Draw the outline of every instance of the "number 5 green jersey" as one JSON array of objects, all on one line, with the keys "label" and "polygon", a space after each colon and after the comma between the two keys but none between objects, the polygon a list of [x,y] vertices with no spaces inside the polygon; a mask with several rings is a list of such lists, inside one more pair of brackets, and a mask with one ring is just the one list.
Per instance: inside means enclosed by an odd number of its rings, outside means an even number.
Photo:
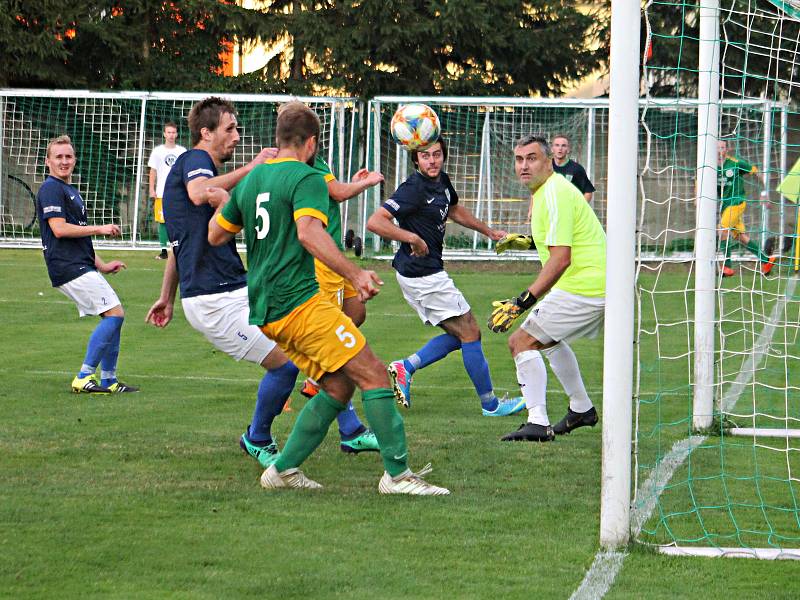
[{"label": "number 5 green jersey", "polygon": [[251,324],[260,325],[279,320],[318,292],[313,256],[299,243],[295,221],[304,215],[320,219],[326,226],[329,199],[326,183],[319,171],[295,159],[281,158],[269,160],[253,169],[235,188],[229,202],[217,216],[215,221],[226,231],[233,233],[244,230],[248,262],[248,292]]}]

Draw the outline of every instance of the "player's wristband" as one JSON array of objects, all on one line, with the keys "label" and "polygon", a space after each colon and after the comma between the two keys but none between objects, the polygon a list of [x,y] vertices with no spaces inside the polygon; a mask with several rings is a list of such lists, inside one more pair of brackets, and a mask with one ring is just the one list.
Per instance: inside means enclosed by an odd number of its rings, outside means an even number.
[{"label": "player's wristband", "polygon": [[516,298],[514,300],[514,304],[521,308],[522,311],[525,311],[529,309],[537,302],[537,298],[526,289]]}]

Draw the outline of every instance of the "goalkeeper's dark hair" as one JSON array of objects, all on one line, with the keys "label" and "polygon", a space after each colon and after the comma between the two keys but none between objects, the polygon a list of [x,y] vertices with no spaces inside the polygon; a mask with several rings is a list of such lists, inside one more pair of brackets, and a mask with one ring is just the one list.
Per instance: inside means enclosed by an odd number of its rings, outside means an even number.
[{"label": "goalkeeper's dark hair", "polygon": [[297,101],[291,101],[279,106],[276,130],[276,139],[278,148],[292,147],[299,148],[309,139],[314,136],[319,143],[320,123],[317,114],[303,102]]},{"label": "goalkeeper's dark hair", "polygon": [[535,143],[539,144],[546,156],[552,156],[552,151],[549,142],[545,137],[533,134],[529,134],[522,137],[516,141],[514,147],[516,148],[526,146]]},{"label": "goalkeeper's dark hair", "polygon": [[440,136],[437,140],[428,146],[428,148],[415,150],[411,150],[411,160],[414,165],[418,168],[418,156],[419,152],[425,152],[431,146],[436,143],[439,143],[442,151],[443,157],[443,163],[446,162],[448,154],[447,146],[444,138]]},{"label": "goalkeeper's dark hair", "polygon": [[236,109],[230,100],[212,96],[196,103],[191,109],[187,118],[191,136],[191,142],[193,146],[198,144],[202,140],[201,131],[205,127],[210,131],[215,131],[219,124],[221,116],[226,113],[236,116]]}]

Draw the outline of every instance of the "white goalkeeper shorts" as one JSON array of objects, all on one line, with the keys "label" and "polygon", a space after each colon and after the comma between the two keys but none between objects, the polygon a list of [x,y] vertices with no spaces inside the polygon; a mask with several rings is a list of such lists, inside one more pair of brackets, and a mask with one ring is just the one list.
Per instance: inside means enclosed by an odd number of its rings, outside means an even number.
[{"label": "white goalkeeper shorts", "polygon": [[103,276],[98,271],[90,271],[56,288],[76,304],[80,317],[99,315],[121,304],[117,294]]},{"label": "white goalkeeper shorts", "polygon": [[554,342],[568,341],[584,337],[593,338],[602,330],[604,319],[605,297],[589,297],[577,295],[558,289],[554,289],[535,305],[521,327],[525,331],[542,343],[547,344]]},{"label": "white goalkeeper shorts", "polygon": [[447,319],[465,314],[470,311],[470,306],[462,294],[455,286],[453,281],[444,270],[431,275],[415,278],[404,277],[398,273],[396,276],[404,297],[411,307],[416,311],[423,322],[435,326]]},{"label": "white goalkeeper shorts", "polygon": [[243,360],[260,364],[278,344],[266,337],[258,327],[249,323],[249,308],[247,288],[243,287],[233,291],[203,295],[182,299],[182,306],[187,320],[194,329],[202,333],[213,346],[238,361]]}]

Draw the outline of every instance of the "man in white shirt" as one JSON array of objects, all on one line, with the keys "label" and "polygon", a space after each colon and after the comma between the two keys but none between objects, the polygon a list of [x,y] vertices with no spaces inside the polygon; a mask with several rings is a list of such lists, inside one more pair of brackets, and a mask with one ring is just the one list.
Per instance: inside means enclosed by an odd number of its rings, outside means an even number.
[{"label": "man in white shirt", "polygon": [[149,174],[149,197],[153,199],[154,218],[158,225],[158,232],[161,250],[155,259],[167,259],[167,252],[168,240],[164,217],[162,201],[166,179],[169,172],[175,160],[187,149],[176,144],[178,132],[177,125],[172,121],[165,123],[163,131],[165,143],[154,148],[148,160]]}]

